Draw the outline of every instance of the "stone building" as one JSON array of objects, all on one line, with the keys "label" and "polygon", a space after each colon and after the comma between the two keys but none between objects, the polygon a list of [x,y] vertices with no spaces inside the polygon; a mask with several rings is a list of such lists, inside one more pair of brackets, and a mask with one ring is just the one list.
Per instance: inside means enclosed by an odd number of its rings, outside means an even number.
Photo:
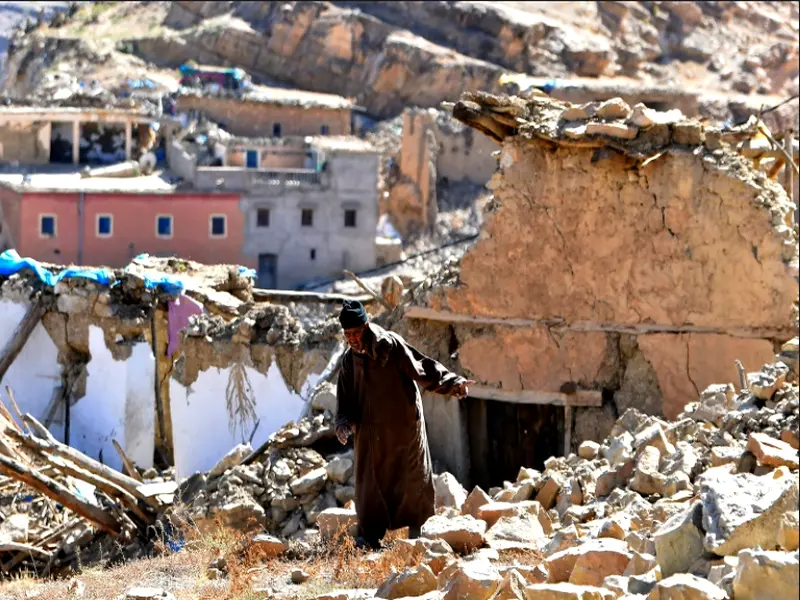
[{"label": "stone building", "polygon": [[76,107],[53,107],[9,106],[0,108],[0,163],[16,162],[20,164],[38,165],[51,163],[84,164],[91,162],[114,162],[136,158],[156,138],[151,132],[154,125],[169,124],[172,119],[153,116],[143,110],[115,108],[104,109]]},{"label": "stone building", "polygon": [[260,137],[305,136],[331,135],[336,136],[352,134],[352,114],[356,104],[350,99],[335,95],[263,86],[251,86],[244,94],[216,96],[200,92],[186,91],[178,96],[175,109],[179,113],[193,113],[204,116],[214,122],[233,135]]},{"label": "stone building", "polygon": [[793,205],[783,188],[736,151],[719,130],[638,105],[632,110],[618,99],[578,109],[543,96],[524,100],[471,93],[454,107],[454,116],[502,144],[498,170],[489,185],[494,194],[481,236],[454,271],[443,273],[438,285],[419,295],[407,313],[409,341],[478,382],[465,402],[426,397],[426,414],[434,459],[463,480],[490,486],[512,478],[520,465],[538,466],[545,457],[574,451],[583,439],[603,439],[617,416],[630,407],[673,418],[708,385],[721,381],[739,382],[735,359],[752,372],[771,360],[780,344],[797,334],[798,234]]},{"label": "stone building", "polygon": [[[292,139],[234,138],[228,142],[221,167],[195,166],[187,171],[193,173],[193,187],[199,191],[235,192],[241,194],[240,208],[244,219],[242,248],[243,264],[252,264],[258,269],[258,285],[265,288],[290,288],[314,279],[340,275],[343,269],[358,271],[376,266],[376,241],[379,152],[367,143],[355,137],[326,136]],[[179,142],[174,141],[172,152],[179,155]]]}]

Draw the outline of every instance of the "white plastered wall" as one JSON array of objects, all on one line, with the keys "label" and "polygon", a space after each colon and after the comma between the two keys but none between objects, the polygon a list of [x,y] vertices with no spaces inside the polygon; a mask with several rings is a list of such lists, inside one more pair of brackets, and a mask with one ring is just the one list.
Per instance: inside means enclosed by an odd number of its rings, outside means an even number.
[{"label": "white plastered wall", "polygon": [[[200,373],[196,381],[188,388],[174,379],[170,381],[170,393],[176,478],[180,481],[196,472],[208,470],[234,446],[246,441],[239,429],[232,434],[226,404],[226,390],[231,370],[211,368]],[[320,378],[319,373],[308,376],[300,395],[290,391],[274,359],[265,375],[249,367],[245,367],[252,389],[255,406],[256,419],[260,421],[252,442],[254,449],[264,443],[271,434],[290,421],[297,421],[302,414],[305,404],[303,399]],[[244,434],[249,437],[252,427]]]}]

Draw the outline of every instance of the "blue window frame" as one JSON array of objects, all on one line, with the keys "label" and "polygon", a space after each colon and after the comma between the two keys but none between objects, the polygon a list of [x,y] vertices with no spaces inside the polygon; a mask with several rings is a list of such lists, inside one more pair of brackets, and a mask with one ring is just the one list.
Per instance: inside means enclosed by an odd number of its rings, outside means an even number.
[{"label": "blue window frame", "polygon": [[156,233],[158,237],[168,238],[173,236],[173,217],[170,215],[158,215],[156,219]]},{"label": "blue window frame", "polygon": [[113,220],[111,215],[97,215],[97,237],[110,237],[113,233]]},{"label": "blue window frame", "polygon": [[56,237],[56,217],[53,215],[42,215],[40,218],[40,236],[45,237]]}]

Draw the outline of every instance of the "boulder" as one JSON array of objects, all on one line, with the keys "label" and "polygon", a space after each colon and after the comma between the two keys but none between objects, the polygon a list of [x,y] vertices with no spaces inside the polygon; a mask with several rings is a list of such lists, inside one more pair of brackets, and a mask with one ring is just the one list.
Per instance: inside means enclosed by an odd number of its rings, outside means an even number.
[{"label": "boulder", "polygon": [[647,597],[647,600],[727,600],[727,596],[723,590],[706,580],[687,573],[680,573],[667,578],[657,583],[654,588]]},{"label": "boulder", "polygon": [[632,558],[625,570],[623,575],[630,577],[635,576],[642,575],[654,569],[658,564],[656,557],[652,555],[640,553],[634,551]]},{"label": "boulder", "polygon": [[528,584],[527,580],[517,569],[512,568],[505,573],[502,580],[490,600],[525,600],[525,589]]},{"label": "boulder", "polygon": [[375,590],[373,589],[337,589],[319,595],[314,597],[314,600],[366,600],[370,598],[374,598]]},{"label": "boulder", "polygon": [[232,449],[224,456],[217,463],[207,474],[208,478],[212,478],[221,475],[228,470],[238,465],[254,451],[249,443],[238,445]]},{"label": "boulder", "polygon": [[377,590],[375,597],[393,600],[409,596],[419,596],[437,589],[437,580],[436,576],[428,566],[423,564],[416,567],[406,569],[400,572],[392,574]]},{"label": "boulder", "polygon": [[488,600],[500,586],[501,577],[497,569],[487,561],[481,560],[473,560],[464,562],[454,569],[443,589],[444,593],[442,600]]},{"label": "boulder", "polygon": [[312,409],[320,411],[328,411],[333,414],[335,414],[337,410],[337,405],[336,388],[331,382],[323,382],[316,391],[312,398]]},{"label": "boulder", "polygon": [[793,551],[798,549],[800,534],[798,527],[798,522],[800,519],[800,513],[797,511],[787,511],[782,518],[777,539],[778,546],[782,549],[788,551]]},{"label": "boulder", "polygon": [[785,466],[792,470],[797,470],[800,465],[798,458],[798,451],[787,443],[762,433],[751,433],[748,440],[747,449],[756,457],[760,464],[773,467]]},{"label": "boulder", "polygon": [[327,473],[325,467],[321,467],[312,470],[291,482],[289,486],[292,492],[296,496],[301,496],[319,493],[324,487],[327,480]]},{"label": "boulder", "polygon": [[336,456],[326,465],[325,469],[328,479],[345,486],[353,473],[354,465],[352,458],[345,456]]},{"label": "boulder", "polygon": [[491,527],[501,518],[526,513],[535,515],[538,519],[544,531],[548,535],[552,533],[552,523],[546,512],[538,501],[524,501],[519,503],[505,502],[493,502],[485,504],[478,509],[476,518],[486,521],[487,527]]},{"label": "boulder", "polygon": [[258,534],[253,537],[250,542],[250,548],[256,551],[262,557],[270,558],[278,556],[284,553],[288,549],[288,545],[283,541],[275,537],[265,534]]},{"label": "boulder", "polygon": [[600,447],[598,443],[593,441],[587,440],[580,444],[578,451],[578,455],[582,458],[589,460],[594,460],[598,456]]},{"label": "boulder", "polygon": [[649,108],[642,103],[638,103],[633,108],[633,112],[630,121],[635,125],[641,128],[651,127],[655,125],[669,125],[683,121],[685,117],[679,109],[674,109],[664,112],[660,112]]},{"label": "boulder", "polygon": [[536,497],[536,501],[540,503],[545,510],[548,510],[554,506],[559,492],[564,482],[563,477],[556,473],[552,473],[544,482]]},{"label": "boulder", "polygon": [[437,509],[443,507],[453,508],[460,511],[467,498],[467,492],[452,474],[447,472],[434,476],[435,505]]},{"label": "boulder", "polygon": [[343,534],[355,536],[357,532],[357,517],[355,509],[341,508],[331,508],[321,511],[317,517],[316,524],[323,539],[332,539],[337,536]]},{"label": "boulder", "polygon": [[703,507],[703,528],[706,533],[704,544],[706,550],[721,556],[737,554],[741,549],[759,547],[772,550],[776,545],[784,513],[798,510],[798,483],[796,477],[786,477],[777,480],[746,474],[722,475],[705,479],[700,490]]},{"label": "boulder", "polygon": [[462,516],[450,518],[442,516],[433,516],[426,521],[421,530],[422,536],[429,539],[441,539],[448,543],[455,552],[465,554],[483,546],[485,542],[486,522],[467,516]]},{"label": "boulder", "polygon": [[737,569],[733,582],[734,597],[738,600],[781,600],[800,597],[800,564],[797,553],[754,550],[744,550],[739,553]]},{"label": "boulder", "polygon": [[526,600],[615,600],[617,596],[610,590],[600,587],[576,585],[569,583],[547,583],[545,584],[535,584],[531,585],[526,588]]},{"label": "boulder", "polygon": [[683,513],[673,516],[656,531],[653,537],[656,558],[664,576],[668,577],[676,573],[688,571],[694,561],[702,555],[704,550],[704,540],[702,526],[702,506],[701,502],[696,502],[690,509]]},{"label": "boulder", "polygon": [[613,575],[622,575],[632,558],[632,554],[628,551],[626,543],[622,542],[619,544],[597,547],[588,544],[578,547],[579,553],[568,582],[580,585],[601,586],[606,577]]},{"label": "boulder", "polygon": [[602,119],[627,119],[631,113],[631,109],[629,105],[620,98],[616,97],[602,102],[596,107],[595,116]]},{"label": "boulder", "polygon": [[[613,539],[603,539],[599,540],[592,540],[579,545],[555,553],[547,557],[544,562],[548,572],[548,583],[574,582],[571,578],[577,563],[584,555],[590,555],[582,564],[581,574],[577,576],[582,579],[592,576],[584,571],[588,568],[593,566],[597,557],[606,558],[613,563],[612,572],[607,573],[606,575],[623,573],[632,556],[625,542]],[[618,562],[621,562],[624,556],[624,564],[618,569]]]},{"label": "boulder", "polygon": [[478,519],[479,509],[492,501],[491,497],[479,486],[475,486],[466,499],[461,510],[462,514],[471,516]]},{"label": "boulder", "polygon": [[546,541],[547,537],[537,517],[529,513],[523,513],[512,516],[502,517],[486,532],[485,538],[490,547],[499,550],[510,546],[509,542],[514,542],[513,546],[521,548],[525,547],[532,549],[537,548]]}]

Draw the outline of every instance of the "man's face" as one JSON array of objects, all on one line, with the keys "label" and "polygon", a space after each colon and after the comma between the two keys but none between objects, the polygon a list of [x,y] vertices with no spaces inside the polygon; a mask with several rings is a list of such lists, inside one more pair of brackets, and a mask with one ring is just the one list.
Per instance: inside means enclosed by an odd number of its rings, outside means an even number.
[{"label": "man's face", "polygon": [[363,353],[365,348],[364,343],[365,333],[368,325],[364,325],[356,328],[344,329],[344,336],[347,342],[354,352]]}]

